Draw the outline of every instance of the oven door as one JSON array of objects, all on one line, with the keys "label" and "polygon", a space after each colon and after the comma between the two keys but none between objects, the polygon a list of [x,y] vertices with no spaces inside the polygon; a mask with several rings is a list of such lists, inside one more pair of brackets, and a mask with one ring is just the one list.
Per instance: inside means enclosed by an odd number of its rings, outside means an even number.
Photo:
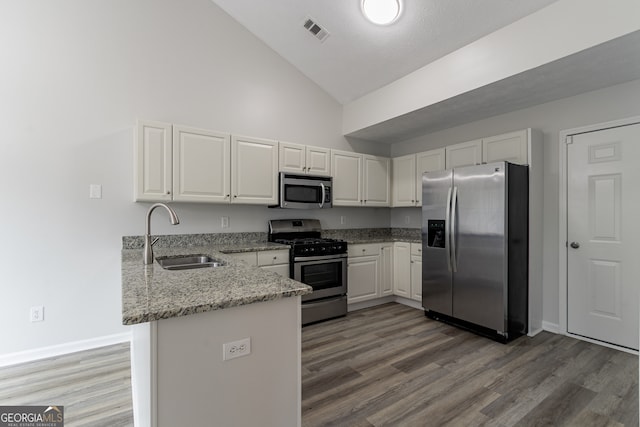
[{"label": "oven door", "polygon": [[302,302],[339,295],[345,295],[347,292],[347,254],[342,254],[333,256],[301,257],[294,259],[294,275],[293,279],[313,287],[313,293],[302,296]]}]

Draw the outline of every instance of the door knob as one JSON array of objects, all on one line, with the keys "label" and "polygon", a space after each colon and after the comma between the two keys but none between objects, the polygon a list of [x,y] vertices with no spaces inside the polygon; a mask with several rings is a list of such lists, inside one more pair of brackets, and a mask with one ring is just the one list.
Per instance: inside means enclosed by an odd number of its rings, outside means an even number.
[{"label": "door knob", "polygon": [[580,246],[581,245],[577,242],[571,242],[570,246],[574,249],[578,249]]}]

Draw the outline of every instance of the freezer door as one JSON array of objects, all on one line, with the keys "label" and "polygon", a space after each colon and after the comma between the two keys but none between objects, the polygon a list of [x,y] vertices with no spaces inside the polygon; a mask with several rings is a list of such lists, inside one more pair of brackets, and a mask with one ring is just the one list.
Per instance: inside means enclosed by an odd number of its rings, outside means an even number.
[{"label": "freezer door", "polygon": [[452,170],[424,173],[422,180],[422,253],[423,260],[422,269],[422,304],[425,309],[452,316],[452,277],[449,252],[449,222],[447,218],[452,190]]},{"label": "freezer door", "polygon": [[504,333],[507,329],[506,321],[507,289],[505,218],[506,191],[505,180],[505,162],[480,165],[454,169],[453,182],[455,197],[452,201],[453,212],[452,227],[454,235],[452,241],[454,265],[453,286],[453,317],[477,324]]}]

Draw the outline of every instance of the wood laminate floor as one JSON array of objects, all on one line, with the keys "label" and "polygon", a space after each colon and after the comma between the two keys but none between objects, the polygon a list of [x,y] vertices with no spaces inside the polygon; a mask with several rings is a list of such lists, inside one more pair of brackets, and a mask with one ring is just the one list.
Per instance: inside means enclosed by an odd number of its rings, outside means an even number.
[{"label": "wood laminate floor", "polygon": [[124,343],[7,367],[0,368],[0,405],[5,406],[34,405],[64,405],[65,427],[80,426],[103,427],[133,426],[129,343]]},{"label": "wood laminate floor", "polygon": [[302,426],[570,426],[638,426],[638,356],[560,335],[543,332],[532,338],[521,337],[505,345],[427,318],[422,311],[393,303],[350,313],[347,317],[304,327],[302,334]]}]

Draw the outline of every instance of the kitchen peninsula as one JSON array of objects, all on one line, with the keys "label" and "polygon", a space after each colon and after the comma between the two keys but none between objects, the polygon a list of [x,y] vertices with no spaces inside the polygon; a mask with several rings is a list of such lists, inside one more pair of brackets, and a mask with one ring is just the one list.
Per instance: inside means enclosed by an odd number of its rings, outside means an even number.
[{"label": "kitchen peninsula", "polygon": [[[274,243],[252,242],[245,243],[155,248],[156,257],[192,254],[205,254],[223,261],[224,266],[177,271],[164,270],[157,262],[146,267],[142,262],[142,251],[138,249],[122,249],[122,281],[123,323],[133,327],[132,354],[132,376],[135,424],[144,426],[207,425],[281,425],[294,426],[300,424],[300,356],[301,340],[300,297],[312,291],[308,286],[238,260],[226,254],[236,252],[252,252],[288,248]],[[250,355],[223,361],[223,344],[245,339],[250,338]]]}]

